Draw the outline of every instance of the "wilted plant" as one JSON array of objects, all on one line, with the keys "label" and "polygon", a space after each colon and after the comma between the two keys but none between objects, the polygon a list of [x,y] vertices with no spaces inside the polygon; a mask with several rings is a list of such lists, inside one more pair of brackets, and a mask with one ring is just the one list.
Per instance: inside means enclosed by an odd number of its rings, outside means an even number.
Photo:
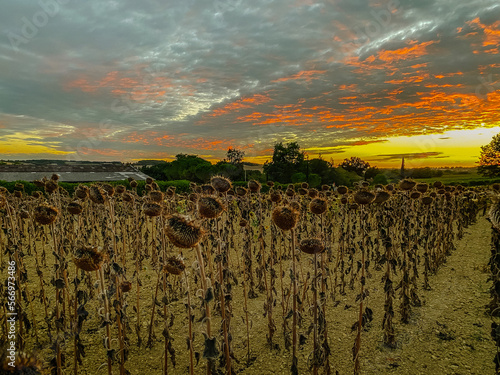
[{"label": "wilted plant", "polygon": [[360,293],[355,300],[360,300],[358,321],[353,325],[353,329],[357,329],[357,334],[353,348],[354,372],[356,374],[360,373],[360,365],[359,356],[361,345],[361,331],[369,320],[371,320],[372,313],[368,307],[363,312],[364,301],[368,294],[365,290],[366,278],[366,257],[367,239],[369,231],[370,231],[368,223],[368,215],[364,207],[372,202],[375,198],[375,194],[369,191],[361,190],[354,195],[354,199],[356,203],[360,204],[362,208],[361,212],[360,223],[362,225],[361,232],[362,238],[360,243],[361,257],[361,268],[360,289]]},{"label": "wilted plant", "polygon": [[291,280],[293,287],[292,318],[293,316],[292,327],[292,357],[291,374],[298,374],[297,340],[297,305],[298,293],[297,282],[296,261],[295,234],[294,229],[298,222],[299,212],[294,209],[287,206],[282,206],[274,208],[272,215],[272,219],[277,227],[284,231],[291,230],[291,251],[292,265]]}]

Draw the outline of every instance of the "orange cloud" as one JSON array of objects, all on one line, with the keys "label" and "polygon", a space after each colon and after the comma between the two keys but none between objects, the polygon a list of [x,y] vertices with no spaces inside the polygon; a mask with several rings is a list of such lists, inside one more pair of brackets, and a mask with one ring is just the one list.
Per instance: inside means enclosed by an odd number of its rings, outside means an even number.
[{"label": "orange cloud", "polygon": [[242,109],[247,109],[257,105],[263,104],[270,101],[271,99],[268,95],[256,94],[255,95],[248,97],[240,99],[231,103],[226,104],[224,107],[216,109],[209,114],[210,117],[216,117],[239,111]]},{"label": "orange cloud", "polygon": [[[477,54],[481,53],[494,54],[499,54],[500,52],[498,47],[500,44],[500,21],[497,21],[490,25],[486,25],[482,23],[478,17],[477,17],[471,21],[466,22],[468,25],[477,30],[481,30],[483,35],[482,47],[491,47],[487,49],[483,49],[483,51],[475,50],[474,53]],[[467,37],[473,35],[477,35],[477,33],[469,33],[463,37]]]},{"label": "orange cloud", "polygon": [[327,71],[325,70],[303,70],[293,75],[286,77],[281,78],[271,81],[272,82],[283,82],[291,80],[305,80],[306,82],[310,82],[315,79],[316,79],[320,78],[315,76],[323,74]]},{"label": "orange cloud", "polygon": [[354,84],[348,85],[343,84],[339,86],[339,89],[342,90],[350,90],[352,91],[356,89],[357,88],[357,84]]},{"label": "orange cloud", "polygon": [[139,102],[154,101],[158,102],[160,98],[166,95],[168,91],[172,91],[173,89],[184,88],[183,94],[189,93],[192,89],[191,85],[180,86],[167,77],[153,75],[149,76],[138,70],[132,71],[112,71],[108,73],[100,79],[93,80],[88,77],[80,77],[69,81],[64,84],[63,88],[67,91],[78,89],[83,92],[90,93],[98,92],[100,90],[105,90],[117,96],[129,95],[131,100]]},{"label": "orange cloud", "polygon": [[423,56],[427,54],[427,47],[435,43],[435,41],[428,41],[399,49],[393,50],[386,50],[378,53],[377,58],[385,62],[392,63],[402,60],[407,60],[417,58]]}]

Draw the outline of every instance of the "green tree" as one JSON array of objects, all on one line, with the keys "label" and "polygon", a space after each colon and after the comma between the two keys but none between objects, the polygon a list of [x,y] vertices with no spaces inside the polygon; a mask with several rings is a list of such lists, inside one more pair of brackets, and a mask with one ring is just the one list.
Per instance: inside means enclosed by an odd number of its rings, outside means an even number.
[{"label": "green tree", "polygon": [[354,172],[359,176],[364,176],[364,175],[368,168],[370,168],[370,164],[369,163],[364,161],[358,157],[352,157],[348,159],[346,159],[340,164],[340,168],[341,167],[347,171]]},{"label": "green tree", "polygon": [[291,182],[293,183],[297,183],[306,182],[306,174],[301,172],[297,172],[291,176]]},{"label": "green tree", "polygon": [[309,186],[312,188],[316,188],[321,185],[322,180],[320,175],[313,173],[312,172],[309,176]]},{"label": "green tree", "polygon": [[264,171],[269,179],[275,181],[282,183],[289,183],[293,174],[305,171],[305,159],[304,152],[300,150],[300,146],[295,142],[291,142],[284,146],[282,142],[274,144],[274,150],[271,162],[267,161],[264,165]]},{"label": "green tree", "polygon": [[226,158],[228,162],[234,165],[238,165],[242,163],[245,153],[244,151],[233,148],[230,147],[227,152],[226,157]]},{"label": "green tree", "polygon": [[373,184],[381,184],[385,185],[389,183],[388,182],[386,175],[382,173],[380,173],[375,176],[374,176],[373,180]]},{"label": "green tree", "polygon": [[165,175],[165,170],[169,163],[165,162],[161,162],[163,163],[153,165],[149,167],[143,167],[141,170],[142,172],[156,180],[163,181],[164,181],[168,179],[166,173]]},{"label": "green tree", "polygon": [[365,181],[366,180],[373,178],[380,173],[380,170],[376,167],[371,167],[367,168],[364,174]]},{"label": "green tree", "polygon": [[157,180],[163,181],[168,180],[183,180],[183,179],[196,182],[205,182],[213,171],[213,167],[210,162],[201,158],[196,155],[178,154],[173,162],[163,162],[149,167],[145,167],[141,170],[146,174]]},{"label": "green tree", "polygon": [[500,175],[500,134],[496,134],[492,139],[490,143],[486,145],[481,147],[481,151],[480,155],[478,171],[482,175],[491,177]]},{"label": "green tree", "polygon": [[228,162],[224,160],[225,161],[220,161],[215,164],[214,169],[215,173],[229,178],[234,181],[239,180],[243,180],[244,174],[243,165],[236,165],[232,163]]},{"label": "green tree", "polygon": [[348,186],[352,186],[354,182],[355,182],[361,179],[360,178],[355,172],[350,172],[344,169],[344,168],[339,167],[337,168],[332,168],[333,183],[335,183],[337,187],[338,186],[343,185]]},{"label": "green tree", "polygon": [[225,176],[233,180],[244,180],[244,169],[243,160],[245,153],[244,151],[234,148],[230,147],[226,154],[226,158],[222,161],[216,164],[217,169],[217,173]]}]

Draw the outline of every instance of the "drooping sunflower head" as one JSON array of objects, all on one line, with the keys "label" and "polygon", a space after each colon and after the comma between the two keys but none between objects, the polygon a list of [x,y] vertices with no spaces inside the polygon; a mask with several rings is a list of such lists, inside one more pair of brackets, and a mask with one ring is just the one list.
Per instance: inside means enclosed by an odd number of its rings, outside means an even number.
[{"label": "drooping sunflower head", "polygon": [[204,232],[200,225],[180,215],[171,215],[166,220],[166,228],[165,232],[170,241],[176,246],[182,248],[191,248],[197,245],[202,238]]}]

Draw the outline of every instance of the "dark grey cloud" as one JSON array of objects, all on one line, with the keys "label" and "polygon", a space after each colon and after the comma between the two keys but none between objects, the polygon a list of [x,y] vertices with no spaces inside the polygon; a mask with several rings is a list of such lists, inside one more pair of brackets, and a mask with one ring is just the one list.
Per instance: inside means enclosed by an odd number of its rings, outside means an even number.
[{"label": "dark grey cloud", "polygon": [[276,141],[297,141],[305,148],[338,152],[359,139],[374,140],[400,134],[419,134],[426,131],[475,126],[478,113],[486,125],[498,122],[493,100],[486,95],[500,91],[498,54],[491,51],[485,28],[499,29],[500,5],[494,0],[475,1],[345,0],[256,0],[251,2],[239,0],[135,1],[131,0],[109,1],[42,0],[38,2],[25,1],[3,2],[0,20],[0,132],[5,138],[36,142],[41,139],[55,151],[77,152],[81,158],[122,158],[172,156],[179,152],[190,152],[221,157],[229,145],[245,146],[249,156],[265,155]]}]

